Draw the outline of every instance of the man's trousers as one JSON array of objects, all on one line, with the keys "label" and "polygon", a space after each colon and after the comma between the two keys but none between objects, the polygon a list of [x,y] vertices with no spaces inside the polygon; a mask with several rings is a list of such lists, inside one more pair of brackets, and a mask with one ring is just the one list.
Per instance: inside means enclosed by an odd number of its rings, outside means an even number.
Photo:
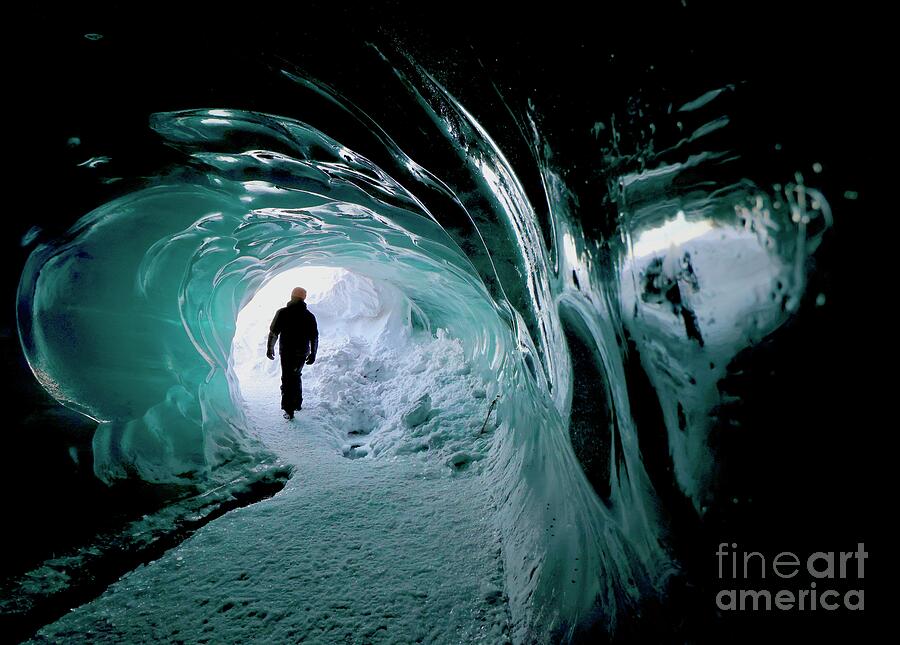
[{"label": "man's trousers", "polygon": [[303,366],[305,362],[305,357],[293,354],[281,354],[281,364],[282,374],[281,391],[282,395],[281,406],[284,411],[291,413],[302,408],[302,380],[301,375]]}]

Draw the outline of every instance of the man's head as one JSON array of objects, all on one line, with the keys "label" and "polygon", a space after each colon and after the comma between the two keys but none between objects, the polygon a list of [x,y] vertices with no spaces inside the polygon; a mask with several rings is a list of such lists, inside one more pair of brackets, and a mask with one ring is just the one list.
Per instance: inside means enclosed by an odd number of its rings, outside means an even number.
[{"label": "man's head", "polygon": [[307,290],[301,287],[295,287],[291,293],[291,300],[301,300],[305,301],[307,294]]}]

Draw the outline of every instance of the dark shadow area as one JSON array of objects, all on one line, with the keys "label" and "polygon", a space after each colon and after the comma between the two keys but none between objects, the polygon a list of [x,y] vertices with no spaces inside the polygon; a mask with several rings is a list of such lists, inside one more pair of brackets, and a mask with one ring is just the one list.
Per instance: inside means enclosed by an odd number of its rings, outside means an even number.
[{"label": "dark shadow area", "polygon": [[[54,470],[44,481],[38,481],[24,468],[12,468],[3,473],[3,484],[17,487],[23,494],[13,496],[9,512],[16,524],[7,524],[4,549],[16,557],[4,557],[0,574],[0,633],[4,642],[17,642],[32,636],[37,629],[55,620],[73,608],[93,600],[122,575],[163,555],[204,525],[234,509],[255,503],[275,495],[284,487],[291,473],[284,469],[274,469],[267,476],[227,495],[207,499],[195,488],[126,481],[108,487],[92,475],[89,441],[85,447],[83,422],[65,408],[50,409],[21,423],[21,438],[15,448],[29,451],[37,463],[24,461],[41,473],[45,468]],[[87,468],[72,460],[69,453],[59,454],[45,448],[55,443],[68,444],[79,460],[86,460]],[[161,513],[161,521],[144,525],[132,524]],[[133,532],[139,525],[140,534]]]},{"label": "dark shadow area", "polygon": [[611,471],[610,462],[614,424],[608,401],[608,389],[602,369],[597,363],[594,350],[584,341],[584,335],[588,333],[579,315],[563,307],[561,311],[561,319],[567,345],[570,353],[573,375],[572,400],[569,424],[569,435],[573,449],[587,478],[600,498],[608,504],[611,491],[610,478]]}]

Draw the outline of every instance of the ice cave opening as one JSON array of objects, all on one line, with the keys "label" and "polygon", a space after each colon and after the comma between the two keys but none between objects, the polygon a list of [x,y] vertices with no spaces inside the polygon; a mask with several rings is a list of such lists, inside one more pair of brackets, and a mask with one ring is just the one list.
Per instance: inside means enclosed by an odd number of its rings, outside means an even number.
[{"label": "ice cave opening", "polygon": [[[278,378],[278,362],[266,359],[266,339],[271,321],[278,308],[284,306],[293,287],[302,286],[307,289],[307,304],[315,304],[333,291],[336,281],[346,272],[328,267],[303,267],[289,270],[275,276],[255,293],[250,301],[238,312],[230,362],[239,383],[254,383],[261,380],[267,383]],[[322,329],[323,340],[331,336],[331,327]],[[348,294],[349,300],[354,300],[353,294]]]},{"label": "ice cave opening", "polygon": [[266,340],[273,315],[286,302],[293,287],[306,287],[308,308],[317,318],[319,333],[318,360],[303,370],[304,412],[292,424],[302,429],[311,420],[327,428],[332,446],[350,459],[427,452],[458,471],[485,456],[493,433],[486,433],[487,386],[474,374],[461,340],[444,328],[430,329],[413,301],[390,282],[341,268],[302,265],[275,275],[257,291],[238,314],[229,365],[238,382],[244,405],[258,409],[261,418],[278,418],[277,395],[280,387],[280,362],[265,358]]}]

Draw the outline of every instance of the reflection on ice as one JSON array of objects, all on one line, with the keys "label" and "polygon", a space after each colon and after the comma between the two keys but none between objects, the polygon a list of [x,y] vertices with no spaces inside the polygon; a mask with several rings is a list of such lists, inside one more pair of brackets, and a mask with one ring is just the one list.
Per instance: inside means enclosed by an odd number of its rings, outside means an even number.
[{"label": "reflection on ice", "polygon": [[672,246],[676,247],[684,243],[704,234],[712,228],[712,224],[709,220],[691,221],[686,220],[684,211],[679,210],[673,220],[667,221],[658,227],[641,231],[633,245],[631,253],[636,259],[665,250]]},{"label": "reflection on ice", "polygon": [[[820,196],[806,200],[807,189],[801,184],[792,184],[775,197],[735,186],[715,194],[691,193],[673,220],[667,218],[670,199],[652,200],[656,190],[661,198],[667,186],[633,183],[635,194],[624,193],[623,199],[641,203],[630,215],[625,227],[626,238],[637,240],[630,253],[623,254],[620,269],[620,293],[623,323],[638,349],[642,365],[657,392],[663,411],[676,480],[698,511],[702,511],[722,493],[716,482],[719,458],[710,439],[722,401],[719,386],[732,360],[741,352],[764,339],[787,320],[805,291],[806,263],[831,221],[828,206]],[[703,216],[686,217],[685,212]]]}]

